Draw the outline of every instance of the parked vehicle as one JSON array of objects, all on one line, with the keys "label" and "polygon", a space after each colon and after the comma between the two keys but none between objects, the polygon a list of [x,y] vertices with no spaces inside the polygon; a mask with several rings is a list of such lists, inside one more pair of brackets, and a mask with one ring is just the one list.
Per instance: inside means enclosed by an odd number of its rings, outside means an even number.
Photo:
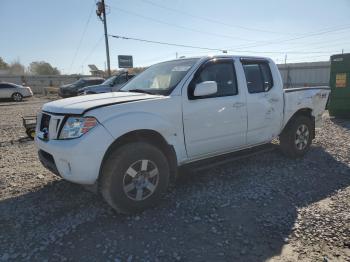
[{"label": "parked vehicle", "polygon": [[19,102],[23,100],[23,98],[30,97],[34,96],[33,95],[33,93],[30,87],[19,85],[12,83],[0,82],[0,99],[9,98],[16,102]]},{"label": "parked vehicle", "polygon": [[38,118],[36,142],[42,164],[54,173],[72,182],[88,185],[97,184],[105,200],[116,210],[123,213],[128,213],[141,211],[155,204],[166,189],[170,180],[176,176],[177,167],[200,160],[268,143],[276,137],[280,137],[280,147],[286,155],[294,158],[303,156],[308,150],[315,135],[315,127],[319,126],[329,93],[329,87],[298,88],[283,90],[282,80],[277,67],[271,59],[265,58],[227,56],[180,59],[161,63],[152,66],[130,81],[118,92],[84,96],[56,101],[45,104]]},{"label": "parked vehicle", "polygon": [[93,85],[97,85],[102,83],[106,80],[105,79],[98,77],[88,77],[84,78],[81,78],[73,83],[61,86],[60,87],[58,92],[59,96],[63,97],[64,98],[75,96],[78,94],[78,90],[84,87],[90,86]]},{"label": "parked vehicle", "polygon": [[117,75],[113,76],[109,78],[101,84],[97,85],[88,86],[78,90],[78,95],[89,94],[94,94],[110,92],[115,92],[119,90],[123,85],[135,76],[134,74],[129,74],[128,72],[124,72]]},{"label": "parked vehicle", "polygon": [[22,118],[22,122],[25,129],[25,131],[28,137],[33,140],[35,139],[36,121],[36,116],[31,115],[29,116],[23,116]]}]

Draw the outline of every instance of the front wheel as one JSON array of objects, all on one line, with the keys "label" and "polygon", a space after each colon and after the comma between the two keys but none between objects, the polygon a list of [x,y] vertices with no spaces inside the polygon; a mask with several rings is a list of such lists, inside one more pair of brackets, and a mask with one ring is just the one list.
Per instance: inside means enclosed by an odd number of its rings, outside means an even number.
[{"label": "front wheel", "polygon": [[18,102],[19,102],[23,100],[23,98],[22,94],[21,94],[17,92],[13,94],[12,97],[13,101]]},{"label": "front wheel", "polygon": [[134,213],[142,211],[157,204],[168,186],[169,182],[170,171],[167,159],[160,149],[150,144],[142,142],[136,142],[122,146],[111,152],[103,164],[100,183],[100,190],[105,200],[116,210],[121,213]]},{"label": "front wheel", "polygon": [[289,157],[294,158],[302,157],[309,149],[312,142],[313,134],[314,130],[313,129],[313,125],[311,117],[301,116],[297,116],[296,118],[292,119],[290,123],[286,126],[284,130],[280,136],[280,146],[282,151],[285,155]]}]

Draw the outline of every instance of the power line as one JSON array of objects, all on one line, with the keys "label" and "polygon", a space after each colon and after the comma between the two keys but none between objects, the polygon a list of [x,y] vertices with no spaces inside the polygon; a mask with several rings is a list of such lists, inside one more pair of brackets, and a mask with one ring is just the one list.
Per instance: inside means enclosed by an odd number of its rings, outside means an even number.
[{"label": "power line", "polygon": [[87,60],[92,54],[98,46],[103,38],[104,36],[105,35],[101,35],[101,36],[91,50],[85,58],[82,63],[83,66]]},{"label": "power line", "polygon": [[[349,25],[343,25],[347,27],[339,28],[331,27],[324,29],[320,31],[316,31],[305,33],[295,37],[284,39],[279,39],[271,41],[256,41],[251,44],[238,46],[233,49],[230,47],[224,48],[220,48],[220,50],[228,50],[238,52],[238,49],[253,47],[263,46],[267,45],[281,43],[301,39],[319,35],[321,35],[347,29],[350,27]],[[208,32],[174,24],[164,21],[149,17],[133,12],[117,7],[110,6],[112,8],[121,11],[121,12],[130,14],[148,20],[155,21],[153,22],[164,24],[182,29],[188,30],[200,33],[207,35],[212,35],[214,36],[227,38],[244,40],[245,41],[251,41],[250,39],[246,39],[225,35]],[[144,1],[158,5],[151,1],[147,0],[142,0]],[[246,52],[243,49],[242,52]],[[266,51],[261,53],[267,53]],[[285,53],[284,51],[280,53]],[[304,53],[309,53],[308,51]],[[174,9],[178,11],[180,10]]]},{"label": "power line", "polygon": [[[217,51],[225,53],[228,51],[223,49],[218,48],[214,48],[198,46],[193,46],[191,45],[174,43],[151,40],[148,40],[139,38],[123,36],[119,35],[108,35],[110,36],[119,39],[128,40],[132,40],[142,42],[172,46],[188,48],[194,49],[198,49],[210,51]],[[311,51],[264,51],[244,50],[233,50],[231,51],[242,53],[256,53],[277,54],[283,54],[287,53],[296,54],[310,54],[331,53],[334,51],[317,51],[319,52]]]},{"label": "power line", "polygon": [[327,48],[337,48],[347,46],[349,46],[350,42],[348,41],[344,41],[340,42],[330,42],[326,43],[324,42],[320,43],[320,42],[307,45],[304,44],[298,47],[299,48],[301,48],[307,46],[312,46],[313,50],[322,49],[326,47]]},{"label": "power line", "polygon": [[110,36],[119,39],[128,40],[132,40],[137,41],[150,43],[157,44],[172,46],[182,47],[195,49],[199,49],[211,51],[215,51],[226,52],[226,50],[215,48],[204,47],[181,44],[180,44],[165,42],[150,40],[143,39],[131,37],[122,36],[118,35],[108,35]]},{"label": "power line", "polygon": [[87,30],[88,25],[89,23],[94,9],[95,3],[94,3],[91,9],[87,20],[84,27],[83,32],[81,36],[76,50],[74,54],[70,65],[68,73],[69,72],[71,72],[71,70],[77,56],[78,52],[80,48],[84,37]]},{"label": "power line", "polygon": [[220,21],[205,17],[199,16],[195,14],[191,13],[181,10],[169,7],[164,6],[149,0],[141,0],[144,2],[157,7],[174,12],[189,16],[200,20],[205,21],[212,23],[218,24],[229,27],[234,28],[236,28],[249,31],[259,32],[277,34],[288,34],[290,33],[272,31],[268,30],[254,28],[238,25],[234,25],[225,23]]},{"label": "power line", "polygon": [[[232,47],[235,48],[245,48],[262,46],[266,45],[275,44],[292,41],[311,37],[325,34],[332,33],[343,30],[346,30],[350,28],[350,25],[345,25],[340,28],[331,29],[313,32],[303,34],[299,36],[291,38],[264,42],[257,42],[257,44],[256,45],[252,45],[237,47]],[[228,50],[230,50],[229,47]]]},{"label": "power line", "polygon": [[[263,46],[273,44],[281,43],[306,38],[321,35],[328,33],[333,33],[337,31],[344,30],[350,28],[349,23],[341,28],[335,27],[329,27],[320,31],[316,31],[305,33],[295,37],[284,39],[278,39],[271,41],[256,41],[249,45],[243,45],[236,47],[219,48],[221,50],[228,50],[237,52],[239,49],[253,47]],[[225,35],[208,32],[196,29],[178,25],[174,24],[161,20],[146,16],[130,11],[123,9],[119,7],[115,7],[111,6],[111,8],[115,9],[124,13],[127,13],[148,20],[154,21],[154,22],[187,30],[207,35],[211,35],[219,37],[229,38],[237,40],[237,39],[252,42],[252,39],[247,39]],[[158,4],[148,0],[142,0],[144,1],[158,5]],[[163,6],[161,7],[168,8]],[[200,18],[207,19],[202,17]],[[180,10],[174,9],[178,11]],[[222,22],[216,21],[220,23]],[[190,15],[189,13],[186,14]]]},{"label": "power line", "polygon": [[252,42],[252,40],[233,36],[220,34],[204,31],[197,29],[179,25],[170,23],[166,21],[161,20],[151,17],[146,16],[130,11],[123,9],[119,7],[109,6],[113,9],[120,11],[120,12],[129,14],[135,16],[158,23],[163,24],[174,27],[190,31],[200,33],[206,35],[210,35],[223,38],[227,38],[236,40],[240,40]]},{"label": "power line", "polygon": [[[288,43],[291,45],[298,47],[308,46],[312,45],[312,47],[315,47],[313,46],[326,43],[321,40],[313,41],[311,42],[308,40],[305,41],[307,42],[303,41],[304,42]],[[340,41],[348,40],[350,38],[347,36],[343,36],[339,38],[333,38],[329,41],[332,43],[336,44]]]}]

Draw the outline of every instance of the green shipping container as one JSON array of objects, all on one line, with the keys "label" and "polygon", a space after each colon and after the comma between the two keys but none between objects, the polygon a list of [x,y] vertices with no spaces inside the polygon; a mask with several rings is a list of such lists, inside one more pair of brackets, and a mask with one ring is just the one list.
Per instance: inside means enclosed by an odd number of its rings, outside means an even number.
[{"label": "green shipping container", "polygon": [[331,68],[330,83],[331,91],[330,98],[328,106],[329,113],[333,116],[346,117],[350,117],[350,53],[346,54],[340,54],[331,56]]}]

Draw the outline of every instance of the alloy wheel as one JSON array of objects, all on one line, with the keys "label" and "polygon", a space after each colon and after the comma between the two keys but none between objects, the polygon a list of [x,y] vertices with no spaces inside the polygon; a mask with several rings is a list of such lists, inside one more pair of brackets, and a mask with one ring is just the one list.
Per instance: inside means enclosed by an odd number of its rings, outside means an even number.
[{"label": "alloy wheel", "polygon": [[308,128],[306,125],[302,124],[297,129],[295,136],[295,143],[296,147],[298,150],[302,150],[306,148],[308,144],[309,140],[309,137],[310,133]]},{"label": "alloy wheel", "polygon": [[135,162],[129,166],[124,175],[123,182],[123,189],[128,198],[136,201],[140,201],[144,200],[152,195],[155,191],[158,185],[159,179],[159,172],[158,168],[154,162],[150,160],[144,159],[143,160],[139,160]]}]

